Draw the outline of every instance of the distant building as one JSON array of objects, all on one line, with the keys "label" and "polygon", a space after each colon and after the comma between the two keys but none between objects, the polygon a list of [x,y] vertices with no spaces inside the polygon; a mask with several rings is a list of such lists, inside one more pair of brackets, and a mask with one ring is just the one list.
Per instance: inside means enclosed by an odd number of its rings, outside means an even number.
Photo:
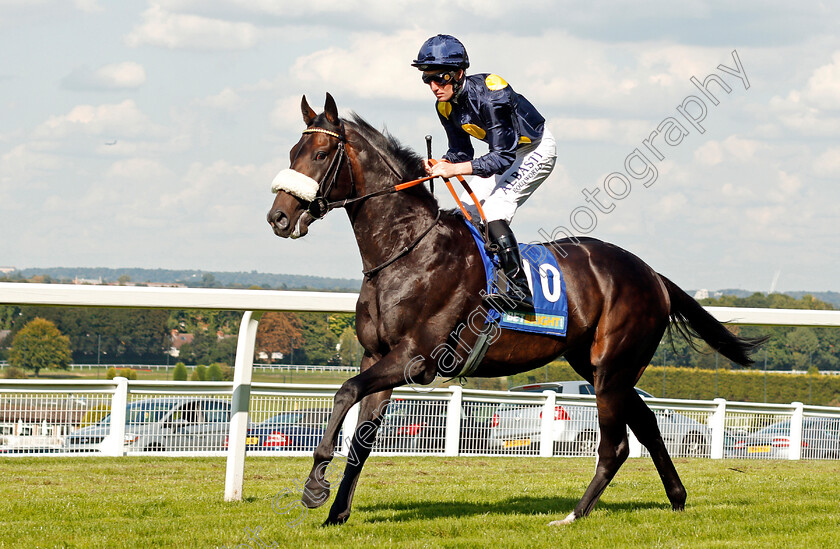
[{"label": "distant building", "polygon": [[193,342],[195,336],[192,334],[180,333],[176,330],[172,330],[170,335],[172,344],[169,352],[170,356],[177,357],[180,355],[180,348],[185,344]]},{"label": "distant building", "polygon": [[16,267],[0,267],[0,273],[5,274],[9,274],[18,270],[17,269]]},{"label": "distant building", "polygon": [[11,330],[0,330],[0,345],[1,347],[4,343],[4,342],[8,337],[11,333]]},{"label": "distant building", "polygon": [[709,298],[710,295],[708,289],[700,289],[695,293],[694,298],[695,300],[705,299]]},{"label": "distant building", "polygon": [[87,279],[75,277],[72,284],[81,285],[101,285],[103,282],[101,276],[97,279]]}]

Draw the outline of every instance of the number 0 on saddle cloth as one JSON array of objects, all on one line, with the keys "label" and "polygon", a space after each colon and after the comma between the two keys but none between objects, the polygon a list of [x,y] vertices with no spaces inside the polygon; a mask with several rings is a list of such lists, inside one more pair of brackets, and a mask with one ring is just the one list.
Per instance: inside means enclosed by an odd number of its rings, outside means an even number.
[{"label": "number 0 on saddle cloth", "polygon": [[[535,314],[499,312],[491,309],[488,321],[494,321],[501,316],[500,326],[507,329],[551,335],[566,336],[568,309],[565,282],[555,257],[547,247],[541,244],[535,245],[519,244],[524,266],[535,305]],[[467,219],[463,220],[469,228],[481,254],[485,269],[488,293],[492,290],[495,280],[495,271],[497,267],[486,251],[482,237],[476,228]]]}]

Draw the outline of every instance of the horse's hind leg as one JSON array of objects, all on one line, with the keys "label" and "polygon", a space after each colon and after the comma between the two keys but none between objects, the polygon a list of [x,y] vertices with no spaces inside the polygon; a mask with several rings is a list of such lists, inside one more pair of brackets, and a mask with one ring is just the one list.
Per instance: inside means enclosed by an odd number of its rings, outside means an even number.
[{"label": "horse's hind leg", "polygon": [[343,524],[349,517],[353,496],[358,479],[365,462],[370,454],[375,441],[377,432],[385,413],[392,391],[388,390],[370,395],[361,400],[358,425],[353,437],[345,468],[344,474],[328,517],[324,524]]},{"label": "horse's hind leg", "polygon": [[686,498],[686,491],[680,479],[664,443],[654,414],[638,394],[634,391],[632,396],[627,403],[628,407],[626,416],[630,427],[640,442],[647,448],[656,467],[665,488],[668,497],[674,510],[684,510]]}]

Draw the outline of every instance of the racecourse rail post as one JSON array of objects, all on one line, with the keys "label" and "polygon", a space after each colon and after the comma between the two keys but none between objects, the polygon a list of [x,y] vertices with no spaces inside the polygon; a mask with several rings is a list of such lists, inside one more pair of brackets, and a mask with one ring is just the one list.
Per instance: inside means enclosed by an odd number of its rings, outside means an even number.
[{"label": "racecourse rail post", "polygon": [[102,455],[111,456],[124,456],[126,414],[128,389],[128,379],[120,376],[112,378],[116,385],[114,393],[112,397],[110,413],[111,413],[109,428],[109,434],[105,439],[101,448]]},{"label": "racecourse rail post", "polygon": [[789,460],[800,460],[801,456],[803,428],[804,406],[803,402],[792,402],[794,409],[790,423],[789,456]]},{"label": "racecourse rail post", "polygon": [[250,394],[253,360],[258,323],[263,311],[246,311],[243,315],[238,336],[232,392],[231,415],[228,442],[228,450],[225,485],[225,501],[241,501],[243,493],[244,465],[246,449],[246,439],[249,416]]},{"label": "racecourse rail post", "polygon": [[710,459],[723,459],[724,455],[725,429],[726,400],[722,398],[715,398],[716,408],[715,412],[709,417],[709,426],[711,430],[711,450]]},{"label": "racecourse rail post", "polygon": [[351,443],[357,429],[360,410],[360,403],[355,403],[350,409],[346,415],[342,427],[342,437],[340,441],[340,453],[348,457],[350,454]]},{"label": "racecourse rail post", "polygon": [[546,399],[543,405],[543,409],[541,414],[540,431],[541,435],[540,438],[539,457],[551,457],[553,454],[553,432],[556,401],[556,392],[552,390],[544,390],[543,393]]},{"label": "racecourse rail post", "polygon": [[628,458],[638,458],[642,457],[642,445],[638,439],[635,435],[632,430],[628,429],[628,443],[629,451]]},{"label": "racecourse rail post", "polygon": [[463,390],[460,385],[454,385],[449,387],[451,395],[447,405],[447,410],[445,430],[445,439],[444,456],[457,456],[459,453],[459,444],[461,433],[461,410],[462,406]]}]

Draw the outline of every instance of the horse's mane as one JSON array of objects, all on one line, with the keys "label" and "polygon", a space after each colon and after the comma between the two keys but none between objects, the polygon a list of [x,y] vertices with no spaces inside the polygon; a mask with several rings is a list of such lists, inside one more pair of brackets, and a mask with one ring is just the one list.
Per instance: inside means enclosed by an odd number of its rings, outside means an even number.
[{"label": "horse's mane", "polygon": [[351,113],[351,120],[344,120],[350,125],[384,156],[392,161],[392,167],[398,170],[404,181],[415,179],[425,176],[425,172],[422,163],[423,157],[409,147],[402,144],[386,130],[380,132],[369,123],[356,113]]}]

